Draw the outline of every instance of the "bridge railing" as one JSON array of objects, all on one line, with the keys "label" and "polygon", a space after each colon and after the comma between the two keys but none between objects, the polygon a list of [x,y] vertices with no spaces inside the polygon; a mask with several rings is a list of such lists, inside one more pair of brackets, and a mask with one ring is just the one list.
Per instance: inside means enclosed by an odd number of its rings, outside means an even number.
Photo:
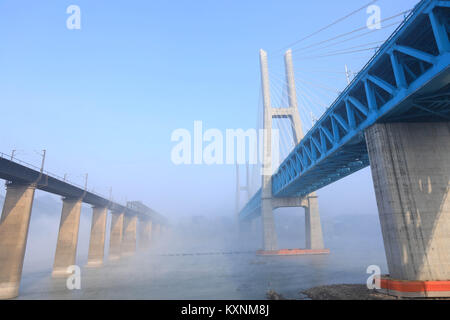
[{"label": "bridge railing", "polygon": [[[7,160],[15,162],[31,169],[41,172],[41,168],[37,166],[22,160],[10,155],[0,152],[0,157]],[[54,173],[50,172],[46,170],[42,170],[42,174],[56,179],[67,183],[77,187],[85,191],[85,186],[79,184],[69,180]],[[93,191],[86,190],[87,191],[99,197],[106,199],[108,199],[107,197],[97,192]]]}]

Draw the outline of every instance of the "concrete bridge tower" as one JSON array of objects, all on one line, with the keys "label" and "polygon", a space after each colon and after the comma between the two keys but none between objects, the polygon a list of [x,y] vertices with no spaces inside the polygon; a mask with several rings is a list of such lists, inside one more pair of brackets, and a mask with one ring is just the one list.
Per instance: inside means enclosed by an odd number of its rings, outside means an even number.
[{"label": "concrete bridge tower", "polygon": [[301,207],[305,208],[305,221],[306,249],[313,250],[319,250],[324,249],[317,197],[315,193],[309,195],[305,198],[274,198],[272,194],[272,176],[273,172],[272,153],[272,125],[273,119],[286,118],[290,120],[295,144],[298,144],[304,137],[299,114],[296,92],[292,58],[292,51],[288,50],[285,55],[286,80],[289,100],[289,106],[286,108],[272,108],[271,102],[267,55],[265,51],[261,50],[260,55],[261,77],[262,85],[264,116],[263,126],[264,130],[263,141],[262,188],[262,196],[261,211],[263,230],[263,245],[264,251],[274,251],[278,249],[273,212],[274,209],[282,207]]}]

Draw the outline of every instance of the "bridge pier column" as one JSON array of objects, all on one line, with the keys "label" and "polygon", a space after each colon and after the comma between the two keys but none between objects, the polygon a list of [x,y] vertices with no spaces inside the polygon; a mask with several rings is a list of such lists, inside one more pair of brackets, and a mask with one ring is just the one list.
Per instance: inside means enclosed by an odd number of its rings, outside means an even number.
[{"label": "bridge pier column", "polygon": [[320,217],[318,203],[318,198],[315,193],[313,193],[307,197],[308,204],[305,208],[305,241],[307,250],[317,250],[324,249],[324,245]]},{"label": "bridge pier column", "polygon": [[382,278],[381,285],[383,290],[393,295],[421,297],[440,296],[450,296],[450,183],[450,122],[444,123],[398,123],[376,124],[369,128],[365,132],[386,254],[390,276]]},{"label": "bridge pier column", "polygon": [[67,269],[70,265],[75,265],[80,218],[82,200],[80,199],[65,198],[63,201],[63,206],[61,216],[56,250],[52,277],[65,277],[70,274]]},{"label": "bridge pier column", "polygon": [[262,199],[261,208],[262,223],[263,231],[263,241],[264,251],[274,251],[278,249],[277,241],[273,211],[272,200],[270,199]]},{"label": "bridge pier column", "polygon": [[122,212],[119,213],[115,212],[111,212],[112,214],[111,220],[110,235],[110,243],[108,259],[112,261],[120,259],[123,236],[124,213]]},{"label": "bridge pier column", "polygon": [[243,244],[245,243],[247,244],[249,240],[253,238],[253,232],[257,233],[255,232],[257,231],[252,229],[254,219],[250,220],[240,220],[238,223],[239,228],[238,231],[238,236],[239,244]]},{"label": "bridge pier column", "polygon": [[152,221],[147,219],[143,219],[139,221],[139,247],[141,250],[148,249],[150,246],[151,233],[152,225]]},{"label": "bridge pier column", "polygon": [[30,185],[8,184],[7,191],[0,222],[0,299],[6,299],[13,298],[18,296],[25,252],[28,232],[33,200],[35,191],[35,187]]},{"label": "bridge pier column", "polygon": [[107,209],[108,208],[94,207],[93,208],[90,239],[89,247],[88,260],[87,266],[92,267],[98,267],[103,265],[104,253],[104,248],[106,231]]},{"label": "bridge pier column", "polygon": [[253,219],[252,219],[250,223],[250,231],[252,235],[252,236],[256,236],[257,234],[259,237],[260,232],[258,230],[258,223],[257,218]]},{"label": "bridge pier column", "polygon": [[160,224],[156,223],[155,222],[152,226],[152,240],[153,242],[157,242],[159,240],[160,230],[161,227]]},{"label": "bridge pier column", "polygon": [[122,251],[122,255],[125,256],[129,256],[133,255],[136,251],[136,242],[137,216],[133,215],[125,215],[124,217],[123,230]]}]

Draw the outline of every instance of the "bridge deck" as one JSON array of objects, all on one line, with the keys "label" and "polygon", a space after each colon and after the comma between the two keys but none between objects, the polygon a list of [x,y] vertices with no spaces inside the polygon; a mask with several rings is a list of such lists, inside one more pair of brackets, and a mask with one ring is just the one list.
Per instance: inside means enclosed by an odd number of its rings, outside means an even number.
[{"label": "bridge deck", "polygon": [[92,192],[87,191],[80,187],[52,176],[50,174],[44,173],[30,167],[5,158],[0,155],[0,179],[20,183],[35,184],[37,189],[65,197],[70,198],[80,198],[83,202],[94,206],[105,207],[114,212],[124,212],[127,214],[142,216],[158,221],[162,224],[163,220],[158,214],[149,215],[114,202]]}]

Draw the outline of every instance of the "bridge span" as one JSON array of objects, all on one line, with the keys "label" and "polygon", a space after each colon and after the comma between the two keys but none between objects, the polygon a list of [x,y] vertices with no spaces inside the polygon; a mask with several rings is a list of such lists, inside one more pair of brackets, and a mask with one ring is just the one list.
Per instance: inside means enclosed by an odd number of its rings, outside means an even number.
[{"label": "bridge span", "polygon": [[[370,165],[372,173],[390,276],[382,280],[384,290],[403,296],[450,296],[450,194],[450,22],[450,1],[421,0],[347,87],[304,137],[298,119],[298,110],[293,73],[291,50],[286,53],[285,60],[289,107],[274,110],[271,106],[268,75],[267,56],[263,50],[260,55],[264,108],[264,128],[266,132],[263,148],[263,169],[262,186],[238,214],[242,223],[262,216],[264,254],[277,253],[277,244],[272,210],[281,207],[305,207],[306,245],[308,250],[324,250],[316,191]],[[271,173],[271,142],[272,119],[281,116],[291,119],[296,146],[281,164],[275,175]]]},{"label": "bridge span", "polygon": [[0,154],[0,178],[7,181],[6,186],[7,190],[0,222],[0,299],[14,298],[18,296],[34,196],[36,188],[62,197],[63,204],[57,242],[52,276],[56,278],[67,277],[73,272],[68,267],[76,264],[76,257],[81,209],[82,203],[92,204],[92,218],[87,267],[99,267],[103,265],[106,233],[107,211],[111,211],[111,222],[109,252],[108,260],[117,261],[120,257],[134,255],[137,246],[142,249],[148,249],[152,240],[156,240],[167,225],[167,219],[139,201],[128,202],[125,206],[105,198],[82,187],[69,182],[62,178],[9,158],[5,154]]}]

